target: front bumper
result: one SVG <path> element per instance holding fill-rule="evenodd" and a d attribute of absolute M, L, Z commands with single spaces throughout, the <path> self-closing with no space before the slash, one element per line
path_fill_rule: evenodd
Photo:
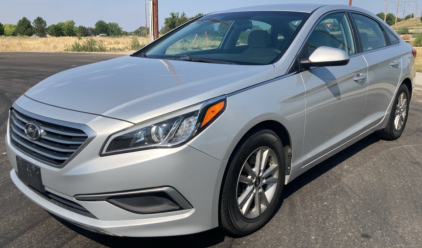
<path fill-rule="evenodd" d="M 14 183 L 27 197 L 46 210 L 59 217 L 89 230 L 118 236 L 145 237 L 181 235 L 195 233 L 218 227 L 218 207 L 220 186 L 227 160 L 222 161 L 212 157 L 188 145 L 172 149 L 155 149 L 110 156 L 100 157 L 98 153 L 109 132 L 101 131 L 100 126 L 114 127 L 121 130 L 119 121 L 97 116 L 93 121 L 86 123 L 97 133 L 97 137 L 63 168 L 55 168 L 27 156 L 11 144 L 8 130 L 6 138 L 7 155 L 13 168 L 10 174 Z M 168 212 L 148 214 L 138 214 L 125 210 L 106 201 L 78 201 L 74 196 L 133 191 L 160 187 L 171 187 L 175 189 L 191 204 L 192 208 Z M 43 183 L 47 191 L 55 195 L 78 204 L 93 214 L 97 218 L 91 218 L 68 210 L 55 204 L 39 195 L 23 183 L 17 176 L 16 155 L 40 167 Z M 37 106 L 42 109 L 35 114 L 42 114 L 43 106 Z M 77 115 L 86 115 L 81 112 Z"/>

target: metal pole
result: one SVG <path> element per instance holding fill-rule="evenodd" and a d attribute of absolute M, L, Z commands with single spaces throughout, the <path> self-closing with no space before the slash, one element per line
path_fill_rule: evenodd
<path fill-rule="evenodd" d="M 399 1 L 401 0 L 397 0 L 397 6 L 396 13 L 395 24 L 395 28 L 396 26 L 397 21 L 399 6 Z"/>
<path fill-rule="evenodd" d="M 388 0 L 386 0 L 386 5 L 385 12 L 384 23 L 386 20 L 387 13 L 388 7 Z"/>
<path fill-rule="evenodd" d="M 352 6 L 352 0 L 349 0 L 349 5 Z"/>

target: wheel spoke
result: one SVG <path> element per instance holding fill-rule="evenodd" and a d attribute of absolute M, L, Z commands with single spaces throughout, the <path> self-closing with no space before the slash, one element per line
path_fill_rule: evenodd
<path fill-rule="evenodd" d="M 265 194 L 265 192 L 263 189 L 260 193 L 260 197 L 262 205 L 267 206 L 268 208 L 269 203 L 267 198 Z"/>
<path fill-rule="evenodd" d="M 254 198 L 254 194 L 253 193 L 254 191 L 252 190 L 250 195 L 248 195 L 248 196 L 245 203 L 241 208 L 241 210 L 242 214 L 246 214 L 247 210 L 249 209 Z"/>
<path fill-rule="evenodd" d="M 268 157 L 269 149 L 267 149 L 263 151 L 262 154 L 260 165 L 260 175 L 262 174 L 264 170 L 268 160 Z"/>
<path fill-rule="evenodd" d="M 262 155 L 262 149 L 259 149 L 256 153 L 256 157 L 254 170 L 257 176 L 258 175 L 259 177 L 260 173 L 260 166 Z"/>
<path fill-rule="evenodd" d="M 252 186 L 250 186 L 245 189 L 245 190 L 238 199 L 238 203 L 241 208 L 243 208 L 243 207 L 250 197 L 252 195 L 254 187 Z"/>
<path fill-rule="evenodd" d="M 403 95 L 403 92 L 400 96 L 400 104 L 402 107 L 403 99 L 404 93 Z"/>
<path fill-rule="evenodd" d="M 264 184 L 269 184 L 276 183 L 278 182 L 278 178 L 274 177 L 270 177 L 266 179 L 265 179 L 263 183 Z"/>
<path fill-rule="evenodd" d="M 256 190 L 255 195 L 255 211 L 259 216 L 261 213 L 261 207 L 260 194 L 259 190 Z"/>
<path fill-rule="evenodd" d="M 406 105 L 407 99 L 405 97 L 405 100 L 404 98 L 401 106 L 403 109 Z"/>
<path fill-rule="evenodd" d="M 242 183 L 249 185 L 252 185 L 253 183 L 253 179 L 245 176 L 241 175 L 239 179 L 239 182 Z"/>
<path fill-rule="evenodd" d="M 395 119 L 394 124 L 397 131 L 399 128 L 399 124 L 400 116 L 397 116 Z"/>
<path fill-rule="evenodd" d="M 278 165 L 272 165 L 263 173 L 262 177 L 265 178 L 276 173 L 277 172 L 279 168 Z"/>
<path fill-rule="evenodd" d="M 248 174 L 252 176 L 253 179 L 254 177 L 255 179 L 256 175 L 254 171 L 246 161 L 244 167 L 244 168 L 247 172 Z"/>

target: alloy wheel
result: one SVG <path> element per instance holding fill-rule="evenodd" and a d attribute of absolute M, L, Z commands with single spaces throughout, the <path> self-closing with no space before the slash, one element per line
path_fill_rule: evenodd
<path fill-rule="evenodd" d="M 397 104 L 396 107 L 394 123 L 394 126 L 397 131 L 400 131 L 403 127 L 406 119 L 407 111 L 407 97 L 405 93 L 403 91 L 398 98 Z"/>
<path fill-rule="evenodd" d="M 279 178 L 279 165 L 277 157 L 274 151 L 268 147 L 260 147 L 250 154 L 244 163 L 237 181 L 237 201 L 239 209 L 243 216 L 249 219 L 253 219 L 259 217 L 267 208 L 273 199 L 276 191 Z"/>

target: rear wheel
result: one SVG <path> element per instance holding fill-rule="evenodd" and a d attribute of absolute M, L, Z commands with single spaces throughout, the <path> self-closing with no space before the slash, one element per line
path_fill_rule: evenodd
<path fill-rule="evenodd" d="M 246 137 L 241 143 L 235 152 L 230 164 L 224 180 L 220 208 L 220 220 L 222 229 L 235 236 L 242 236 L 247 235 L 259 229 L 267 223 L 271 217 L 280 198 L 284 183 L 285 171 L 285 157 L 283 147 L 281 142 L 277 135 L 271 130 L 260 129 Z"/>
<path fill-rule="evenodd" d="M 385 129 L 379 131 L 379 136 L 384 139 L 391 140 L 395 140 L 399 138 L 402 134 L 406 125 L 407 121 L 408 113 L 409 109 L 410 97 L 409 91 L 406 85 L 402 84 L 399 89 L 392 108 L 389 121 Z"/>

